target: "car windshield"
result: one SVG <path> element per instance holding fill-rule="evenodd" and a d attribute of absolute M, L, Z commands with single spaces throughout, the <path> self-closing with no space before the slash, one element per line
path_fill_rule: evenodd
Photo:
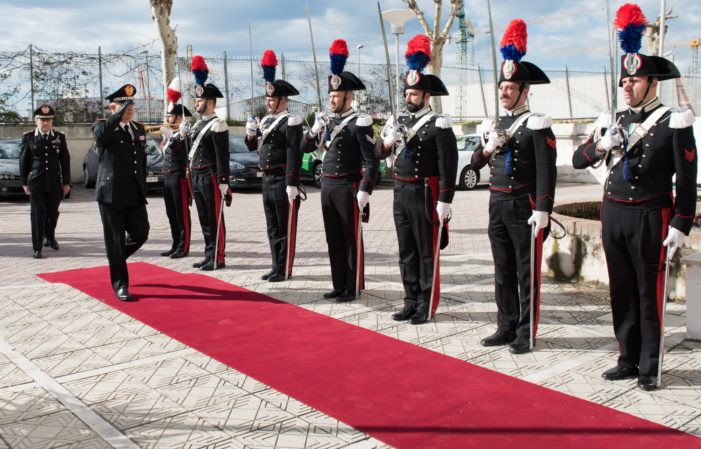
<path fill-rule="evenodd" d="M 229 153 L 249 153 L 250 151 L 246 146 L 243 140 L 243 136 L 229 136 Z"/>
<path fill-rule="evenodd" d="M 462 136 L 457 138 L 457 146 L 459 151 L 474 151 L 479 144 L 480 144 L 480 140 L 479 136 Z"/>
<path fill-rule="evenodd" d="M 0 142 L 0 159 L 19 159 L 20 151 L 19 149 L 20 145 L 20 140 L 5 140 Z"/>
<path fill-rule="evenodd" d="M 155 140 L 149 139 L 147 140 L 146 153 L 148 155 L 156 155 L 161 154 L 161 151 L 159 146 L 156 142 Z"/>

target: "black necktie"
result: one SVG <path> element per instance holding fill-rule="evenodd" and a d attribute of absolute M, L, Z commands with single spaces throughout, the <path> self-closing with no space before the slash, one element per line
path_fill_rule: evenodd
<path fill-rule="evenodd" d="M 124 131 L 127 135 L 129 142 L 132 142 L 132 137 L 129 129 L 129 125 L 127 124 L 128 125 L 124 125 Z"/>

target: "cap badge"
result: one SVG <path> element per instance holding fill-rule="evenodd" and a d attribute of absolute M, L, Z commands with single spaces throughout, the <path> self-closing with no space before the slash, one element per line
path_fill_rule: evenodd
<path fill-rule="evenodd" d="M 505 60 L 503 65 L 502 68 L 502 72 L 506 80 L 510 80 L 516 72 L 517 71 L 517 67 L 513 60 Z"/>
<path fill-rule="evenodd" d="M 406 81 L 408 85 L 413 86 L 419 83 L 420 79 L 420 75 L 418 71 L 416 70 L 410 70 L 407 75 L 406 77 Z"/>
<path fill-rule="evenodd" d="M 133 86 L 129 85 L 128 85 L 126 86 L 125 87 L 125 92 L 126 96 L 131 97 L 134 95 L 135 88 Z"/>
<path fill-rule="evenodd" d="M 333 90 L 337 90 L 340 86 L 342 82 L 342 81 L 341 77 L 335 74 L 334 73 L 331 77 L 330 82 Z"/>
<path fill-rule="evenodd" d="M 204 91 L 204 86 L 200 85 L 196 85 L 195 90 L 196 96 L 200 97 L 203 95 Z"/>
<path fill-rule="evenodd" d="M 639 54 L 635 53 L 627 53 L 623 61 L 624 66 L 627 71 L 628 75 L 632 76 L 635 75 L 642 65 L 642 59 Z"/>
<path fill-rule="evenodd" d="M 267 96 L 271 96 L 274 94 L 275 90 L 275 86 L 270 82 L 266 82 L 265 88 Z"/>
<path fill-rule="evenodd" d="M 41 107 L 41 112 L 44 114 L 49 114 L 50 110 L 50 109 L 48 105 L 45 105 Z"/>

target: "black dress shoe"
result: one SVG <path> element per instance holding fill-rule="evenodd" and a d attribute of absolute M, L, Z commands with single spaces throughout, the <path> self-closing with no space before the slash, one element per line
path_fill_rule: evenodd
<path fill-rule="evenodd" d="M 323 294 L 323 298 L 327 299 L 331 299 L 339 297 L 343 292 L 344 291 L 339 289 L 335 289 L 331 291 Z"/>
<path fill-rule="evenodd" d="M 116 291 L 116 295 L 119 300 L 129 302 L 134 300 L 133 298 L 128 291 L 129 290 L 125 287 L 121 287 Z"/>
<path fill-rule="evenodd" d="M 213 271 L 214 269 L 214 262 L 215 261 L 211 260 L 205 264 L 200 266 L 200 270 L 205 271 Z M 224 268 L 226 266 L 224 261 L 216 263 L 216 267 L 217 269 Z"/>
<path fill-rule="evenodd" d="M 269 272 L 261 276 L 261 280 L 267 280 L 277 272 L 276 270 L 272 269 Z"/>
<path fill-rule="evenodd" d="M 404 321 L 408 320 L 412 317 L 416 310 L 416 300 L 404 299 L 404 306 L 402 310 L 393 314 L 392 319 L 396 321 Z"/>
<path fill-rule="evenodd" d="M 59 250 L 59 245 L 57 241 L 52 239 L 46 239 L 44 243 L 44 246 L 47 246 L 53 249 L 54 250 Z"/>
<path fill-rule="evenodd" d="M 657 376 L 653 376 L 639 375 L 637 386 L 641 389 L 645 391 L 653 391 L 657 389 Z"/>
<path fill-rule="evenodd" d="M 267 279 L 270 282 L 278 282 L 283 281 L 285 280 L 285 276 L 284 276 L 280 273 L 277 272 L 273 274 Z"/>
<path fill-rule="evenodd" d="M 165 251 L 160 253 L 160 256 L 167 257 L 168 257 L 175 253 L 176 251 L 175 249 L 171 249 L 167 251 Z"/>
<path fill-rule="evenodd" d="M 186 257 L 188 254 L 184 252 L 180 251 L 176 251 L 168 256 L 172 259 L 177 259 Z"/>
<path fill-rule="evenodd" d="M 612 381 L 625 379 L 634 377 L 638 375 L 638 369 L 634 367 L 625 366 L 623 367 L 618 366 L 611 368 L 602 373 L 602 378 Z"/>
<path fill-rule="evenodd" d="M 40 259 L 38 258 L 42 258 L 42 251 L 40 250 L 33 252 L 33 258 Z"/>
<path fill-rule="evenodd" d="M 195 268 L 200 268 L 205 265 L 209 263 L 210 263 L 210 259 L 204 259 L 204 260 L 192 264 L 192 267 Z"/>
<path fill-rule="evenodd" d="M 517 338 L 510 343 L 509 351 L 513 354 L 522 354 L 527 353 L 531 351 L 529 338 Z"/>
<path fill-rule="evenodd" d="M 485 347 L 498 346 L 509 344 L 514 341 L 515 337 L 514 333 L 510 331 L 502 329 L 498 329 L 495 333 L 481 340 L 480 344 Z"/>
<path fill-rule="evenodd" d="M 429 306 L 428 302 L 422 302 L 417 306 L 416 310 L 410 319 L 410 323 L 414 325 L 422 324 L 428 321 L 429 311 Z"/>
<path fill-rule="evenodd" d="M 352 293 L 347 290 L 344 290 L 344 291 L 340 293 L 338 297 L 336 297 L 336 302 L 339 303 L 349 302 L 354 300 L 356 295 Z"/>

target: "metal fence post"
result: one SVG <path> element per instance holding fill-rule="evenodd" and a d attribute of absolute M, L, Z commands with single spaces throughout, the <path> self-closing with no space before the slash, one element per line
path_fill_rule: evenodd
<path fill-rule="evenodd" d="M 483 83 L 480 65 L 478 63 L 477 68 L 478 76 L 482 102 L 484 117 L 487 117 L 488 115 L 486 100 L 485 95 Z"/>
<path fill-rule="evenodd" d="M 30 69 L 30 81 L 31 99 L 31 103 L 30 107 L 29 116 L 30 118 L 32 115 L 32 111 L 34 110 L 35 98 L 34 77 L 33 68 L 33 45 L 31 44 L 29 45 L 30 61 L 29 67 Z"/>
<path fill-rule="evenodd" d="M 224 61 L 223 60 L 224 73 L 224 77 L 225 99 L 225 105 L 226 121 L 230 120 L 230 96 L 229 92 L 228 71 L 228 67 L 227 54 L 225 50 L 223 53 Z"/>
<path fill-rule="evenodd" d="M 102 47 L 98 46 L 98 66 L 99 88 L 99 92 L 98 96 L 101 108 L 103 105 L 104 107 L 103 89 L 103 85 L 102 64 L 102 57 L 101 48 Z"/>
<path fill-rule="evenodd" d="M 149 67 L 149 56 L 147 50 L 145 54 L 146 76 L 146 84 L 147 92 L 148 110 L 149 122 L 151 123 L 153 122 L 152 113 L 151 101 L 149 76 L 150 72 Z"/>
<path fill-rule="evenodd" d="M 569 112 L 569 118 L 573 118 L 573 114 L 571 96 L 569 81 L 569 77 L 568 68 L 566 64 L 565 66 L 565 81 L 567 97 Z"/>

